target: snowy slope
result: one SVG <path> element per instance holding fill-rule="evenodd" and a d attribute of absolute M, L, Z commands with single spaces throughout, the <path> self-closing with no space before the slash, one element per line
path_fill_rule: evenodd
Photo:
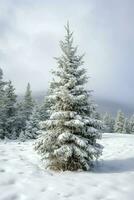
<path fill-rule="evenodd" d="M 71 172 L 57 173 L 45 171 L 39 168 L 39 160 L 35 152 L 33 151 L 32 142 L 23 143 L 11 142 L 0 142 L 0 200 L 120 200 L 134 200 L 134 136 L 130 135 L 112 134 L 104 134 L 101 142 L 105 148 L 102 156 L 96 168 L 93 172 Z"/>

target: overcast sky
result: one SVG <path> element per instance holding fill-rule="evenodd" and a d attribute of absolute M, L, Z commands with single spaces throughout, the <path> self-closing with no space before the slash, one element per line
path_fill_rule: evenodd
<path fill-rule="evenodd" d="M 63 39 L 64 35 L 64 26 L 68 20 L 73 31 L 76 45 L 78 44 L 80 53 L 86 53 L 85 58 L 85 66 L 88 71 L 88 75 L 91 77 L 88 84 L 89 88 L 94 90 L 94 95 L 100 97 L 134 105 L 134 32 L 134 0 L 53 0 L 0 0 L 0 65 L 3 69 L 5 78 L 12 80 L 16 88 L 17 93 L 23 93 L 28 82 L 30 82 L 33 91 L 39 91 L 46 90 L 51 79 L 51 70 L 57 65 L 53 57 L 60 55 L 59 44 L 59 40 Z"/>

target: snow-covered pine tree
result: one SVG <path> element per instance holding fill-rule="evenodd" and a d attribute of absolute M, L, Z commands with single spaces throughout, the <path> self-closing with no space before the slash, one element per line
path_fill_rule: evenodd
<path fill-rule="evenodd" d="M 5 135 L 5 131 L 4 126 L 6 117 L 5 104 L 5 87 L 7 83 L 3 81 L 3 72 L 1 68 L 0 69 L 0 139 L 4 139 Z"/>
<path fill-rule="evenodd" d="M 100 130 L 102 123 L 98 119 L 92 118 L 94 110 L 94 106 L 89 99 L 91 99 L 91 94 L 84 87 L 84 85 L 87 81 L 87 77 L 85 74 L 85 69 L 81 68 L 83 64 L 83 56 L 77 55 L 77 48 L 73 46 L 73 38 L 72 33 L 69 28 L 69 24 L 67 24 L 66 28 L 66 33 L 65 40 L 60 42 L 60 46 L 62 51 L 62 55 L 57 59 L 58 65 L 58 69 L 54 73 L 57 78 L 52 81 L 50 88 L 50 93 L 48 99 L 51 105 L 49 109 L 50 109 L 51 113 L 49 119 L 41 123 L 42 130 L 42 134 L 40 138 L 36 142 L 35 148 L 42 157 L 44 161 L 45 168 L 56 170 L 80 170 L 89 170 L 92 165 L 94 160 L 100 156 L 102 152 L 102 146 L 95 141 L 101 137 Z"/>
<path fill-rule="evenodd" d="M 34 106 L 34 102 L 32 97 L 32 93 L 30 85 L 30 83 L 28 83 L 26 90 L 25 97 L 24 95 L 23 110 L 23 115 L 25 116 L 25 120 L 28 121 L 29 120 L 33 110 Z"/>
<path fill-rule="evenodd" d="M 122 133 L 125 120 L 124 113 L 119 110 L 117 113 L 117 116 L 115 121 L 114 132 L 118 133 Z"/>
<path fill-rule="evenodd" d="M 100 113 L 96 110 L 95 110 L 93 114 L 93 118 L 100 120 L 102 120 L 102 117 Z M 97 107 L 97 106 L 96 105 L 96 107 Z"/>
<path fill-rule="evenodd" d="M 131 118 L 126 118 L 126 129 L 127 133 L 126 131 L 127 134 L 131 134 L 131 130 L 130 121 Z"/>
<path fill-rule="evenodd" d="M 40 121 L 44 121 L 48 119 L 49 119 L 50 115 L 49 113 L 50 103 L 49 103 L 47 98 L 48 94 L 45 98 L 44 102 L 40 105 L 38 109 L 39 113 L 39 119 Z"/>
<path fill-rule="evenodd" d="M 30 88 L 30 84 L 28 83 L 25 94 L 24 98 L 25 99 L 20 102 L 17 102 L 16 109 L 17 109 L 16 124 L 16 137 L 19 138 L 20 132 L 22 136 L 23 135 L 25 131 L 27 122 L 28 121 L 30 120 L 30 115 L 31 117 L 34 107 L 34 101 L 32 97 L 32 92 Z"/>
<path fill-rule="evenodd" d="M 103 132 L 108 133 L 113 133 L 114 131 L 114 127 L 115 121 L 113 117 L 108 113 L 105 113 L 103 117 L 103 121 L 104 125 Z"/>
<path fill-rule="evenodd" d="M 16 120 L 16 133 L 17 133 L 16 137 L 18 138 L 20 134 L 20 133 L 24 131 L 26 126 L 26 121 L 25 117 L 26 119 L 25 114 L 23 108 L 23 102 L 17 102 L 16 109 L 17 109 Z"/>
<path fill-rule="evenodd" d="M 25 142 L 25 131 L 21 130 L 21 131 L 18 138 L 20 141 Z"/>
<path fill-rule="evenodd" d="M 39 129 L 39 125 L 40 119 L 39 121 L 40 117 L 38 107 L 36 107 L 36 109 L 35 107 L 31 116 L 30 115 L 30 119 L 31 120 L 27 121 L 26 128 L 23 135 L 24 135 L 24 138 L 25 140 L 30 139 L 36 139 L 40 132 Z"/>
<path fill-rule="evenodd" d="M 134 134 L 134 115 L 132 115 L 129 122 L 129 128 L 130 134 Z"/>
<path fill-rule="evenodd" d="M 41 131 L 40 132 L 39 122 L 44 121 L 48 119 L 49 119 L 50 115 L 49 111 L 50 107 L 50 103 L 47 98 L 48 94 L 47 92 L 47 94 L 44 101 L 41 105 L 36 106 L 33 112 L 31 118 L 30 116 L 30 121 L 28 121 L 26 126 L 26 130 L 25 134 L 27 135 L 27 134 L 29 135 L 29 130 L 30 130 L 31 134 L 32 133 L 31 135 L 30 133 L 31 137 L 27 137 L 26 135 L 26 139 L 30 138 L 33 139 L 31 138 L 35 139 L 39 136 L 37 135 L 40 135 Z M 29 129 L 29 125 L 30 125 L 30 129 Z M 28 133 L 27 131 L 28 129 Z M 35 138 L 34 136 L 35 134 Z"/>
<path fill-rule="evenodd" d="M 128 134 L 128 120 L 129 119 L 125 118 L 123 128 L 122 133 L 127 134 Z"/>
<path fill-rule="evenodd" d="M 7 138 L 12 139 L 12 137 L 16 128 L 16 109 L 17 95 L 15 93 L 15 88 L 13 86 L 11 81 L 10 80 L 7 84 L 7 86 L 5 90 L 5 108 L 6 112 L 5 127 L 5 134 Z"/>

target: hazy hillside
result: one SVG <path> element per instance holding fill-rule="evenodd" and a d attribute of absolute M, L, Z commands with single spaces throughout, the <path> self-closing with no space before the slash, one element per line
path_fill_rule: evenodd
<path fill-rule="evenodd" d="M 133 114 L 134 112 L 134 107 L 130 105 L 119 103 L 121 102 L 115 102 L 110 100 L 99 98 L 101 97 L 95 97 L 94 99 L 96 103 L 98 106 L 98 111 L 101 113 L 108 112 L 115 116 L 117 112 L 117 110 L 121 109 L 125 114 L 129 116 Z M 46 91 L 41 91 L 43 92 L 34 92 L 33 95 L 34 99 L 39 103 L 42 103 L 44 101 L 46 93 Z M 18 100 L 21 100 L 23 96 L 21 95 L 19 95 L 18 98 Z"/>
<path fill-rule="evenodd" d="M 119 102 L 116 102 L 104 99 L 98 98 L 96 98 L 96 101 L 98 105 L 98 110 L 103 113 L 104 112 L 108 112 L 112 114 L 112 115 L 116 115 L 117 111 L 117 110 L 121 109 L 125 114 L 129 116 L 133 114 L 134 112 L 134 107 L 131 105 L 124 104 Z"/>

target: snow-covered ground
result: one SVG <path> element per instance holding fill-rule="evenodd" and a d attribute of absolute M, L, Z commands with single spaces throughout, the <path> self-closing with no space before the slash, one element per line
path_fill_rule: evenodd
<path fill-rule="evenodd" d="M 65 172 L 59 173 L 42 170 L 39 166 L 39 160 L 35 152 L 33 151 L 32 142 L 23 143 L 11 142 L 0 142 L 0 200 L 121 200 L 134 200 L 134 136 L 130 135 L 112 134 L 104 134 L 101 143 L 105 146 L 104 150 L 103 155 L 97 165 L 93 172 Z"/>

